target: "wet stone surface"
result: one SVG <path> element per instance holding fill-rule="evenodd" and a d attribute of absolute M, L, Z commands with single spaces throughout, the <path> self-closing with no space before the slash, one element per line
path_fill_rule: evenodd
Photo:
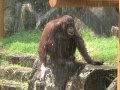
<path fill-rule="evenodd" d="M 24 55 L 26 56 L 22 55 L 11 55 L 13 56 L 8 56 L 8 59 L 9 63 L 14 64 L 20 64 L 22 66 L 28 67 L 32 67 L 33 64 L 35 60 L 35 58 L 31 56 L 28 56 Z"/>
<path fill-rule="evenodd" d="M 51 68 L 52 72 L 53 70 L 52 74 L 54 77 L 49 76 L 49 74 L 52 75 L 49 73 L 47 76 L 48 79 L 44 79 L 45 85 L 43 85 L 41 90 L 106 90 L 106 89 L 112 81 L 116 76 L 117 71 L 116 68 L 107 66 L 100 66 L 86 65 L 84 69 L 82 70 L 80 74 L 78 74 L 78 69 L 79 69 L 78 67 L 73 69 L 73 66 L 72 68 L 68 66 L 69 67 L 63 67 L 63 66 L 61 67 L 57 65 L 57 67 L 55 68 Z M 40 86 L 38 87 L 41 88 L 40 83 L 36 86 Z M 38 88 L 37 90 L 39 90 Z M 47 83 L 48 82 L 50 83 Z"/>
<path fill-rule="evenodd" d="M 71 77 L 75 75 L 76 77 L 79 73 L 84 67 L 85 65 L 81 63 L 77 62 L 73 62 L 69 61 L 67 62 L 63 65 L 62 65 L 58 63 L 53 63 L 53 65 L 48 67 L 44 67 L 46 68 L 44 77 L 40 83 L 38 80 L 37 84 L 37 88 L 38 87 L 42 90 L 65 90 L 67 85 L 67 83 Z M 42 83 L 43 81 L 44 83 L 44 84 Z M 31 90 L 33 90 L 32 88 Z M 37 90 L 39 90 L 38 88 Z"/>
<path fill-rule="evenodd" d="M 116 77 L 108 87 L 107 90 L 117 90 L 117 79 Z"/>
<path fill-rule="evenodd" d="M 20 83 L 10 80 L 0 80 L 0 90 L 26 90 L 27 84 L 28 83 Z"/>
<path fill-rule="evenodd" d="M 100 66 L 86 65 L 86 66 L 83 71 L 79 74 L 80 79 L 81 77 L 81 82 L 83 85 L 83 90 L 106 90 L 106 89 L 115 77 L 116 77 L 117 73 L 117 69 L 113 67 L 105 66 L 104 65 Z"/>
<path fill-rule="evenodd" d="M 28 81 L 28 77 L 31 71 L 31 68 L 21 67 L 7 67 L 5 68 L 0 68 L 0 74 L 1 72 L 0 77 L 1 78 L 2 78 L 10 80 L 20 81 L 23 82 Z"/>

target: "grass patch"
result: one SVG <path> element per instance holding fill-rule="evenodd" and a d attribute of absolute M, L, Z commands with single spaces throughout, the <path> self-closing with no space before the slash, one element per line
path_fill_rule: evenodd
<path fill-rule="evenodd" d="M 117 57 L 118 53 L 117 53 L 118 48 L 117 44 L 118 46 L 118 39 L 116 38 L 108 37 L 110 38 L 100 37 L 94 36 L 90 30 L 85 30 L 81 31 L 81 36 L 84 38 L 87 49 L 91 57 L 96 60 L 101 60 L 105 62 L 107 64 L 112 65 L 116 65 L 117 63 Z M 35 31 L 21 31 L 17 33 L 14 34 L 14 35 L 7 37 L 0 41 L 0 50 L 3 50 L 0 52 L 3 52 L 8 55 L 19 54 L 29 54 L 35 56 L 39 55 L 37 53 L 37 51 L 39 39 L 41 35 L 42 31 L 41 30 L 37 30 Z M 76 51 L 75 57 L 76 55 L 77 59 L 81 59 L 81 57 L 78 51 Z"/>
<path fill-rule="evenodd" d="M 117 61 L 118 55 L 117 57 L 118 53 L 118 38 L 108 37 L 110 38 L 101 37 L 97 36 L 93 36 L 93 35 L 90 30 L 83 30 L 81 33 L 82 37 L 84 38 L 85 42 L 88 52 L 93 59 L 96 60 L 101 60 L 105 62 L 105 64 L 112 65 L 112 66 L 116 66 L 117 64 L 118 59 Z M 78 59 L 81 59 L 80 55 L 79 57 L 78 49 L 76 53 L 77 54 L 75 54 Z"/>
<path fill-rule="evenodd" d="M 41 35 L 42 30 L 41 32 L 41 30 L 36 30 L 38 31 L 22 31 L 14 34 L 14 35 L 7 37 L 0 41 L 0 47 L 2 47 L 4 52 L 5 53 L 9 55 L 18 54 L 29 54 L 36 55 L 37 54 L 37 50 L 39 39 Z"/>

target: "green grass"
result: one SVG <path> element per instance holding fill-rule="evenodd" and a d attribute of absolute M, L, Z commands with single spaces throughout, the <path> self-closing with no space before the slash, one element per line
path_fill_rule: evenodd
<path fill-rule="evenodd" d="M 7 37 L 0 41 L 0 48 L 1 46 L 4 52 L 5 53 L 9 55 L 16 54 L 27 54 L 36 55 L 37 54 L 37 50 L 39 39 L 41 35 L 41 32 L 43 31 L 40 30 L 36 31 L 22 31 L 14 34 L 14 35 Z"/>
<path fill-rule="evenodd" d="M 117 63 L 117 56 L 118 54 L 117 55 L 118 50 L 117 52 L 118 39 L 116 38 L 109 37 L 111 38 L 100 37 L 94 36 L 92 32 L 89 31 L 91 30 L 83 30 L 81 33 L 82 37 L 84 38 L 85 42 L 88 52 L 93 59 L 97 60 L 101 60 L 105 62 L 105 64 L 114 65 L 118 64 Z M 17 33 L 14 34 L 14 35 L 7 37 L 0 41 L 0 52 L 2 51 L 4 53 L 8 55 L 17 54 L 29 54 L 35 56 L 37 56 L 37 49 L 40 36 L 42 32 L 41 30 L 37 30 L 35 31 L 21 31 Z M 77 59 L 81 59 L 81 57 L 78 51 L 76 51 L 75 57 L 76 55 Z"/>
<path fill-rule="evenodd" d="M 85 30 L 81 32 L 81 34 L 83 37 L 85 41 L 86 47 L 88 51 L 88 52 L 93 59 L 96 60 L 100 60 L 104 61 L 105 64 L 112 65 L 116 66 L 117 64 L 117 60 L 118 56 L 117 58 L 118 52 L 118 38 L 108 37 L 110 38 L 101 37 L 97 36 L 93 36 L 93 33 L 90 32 L 90 30 Z M 80 58 L 81 59 L 80 55 L 79 54 L 77 49 L 76 56 L 78 59 Z"/>

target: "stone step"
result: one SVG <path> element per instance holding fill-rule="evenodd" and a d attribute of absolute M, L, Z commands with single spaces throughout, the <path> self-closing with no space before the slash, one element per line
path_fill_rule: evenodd
<path fill-rule="evenodd" d="M 10 80 L 0 80 L 0 90 L 27 90 L 27 83 L 23 83 L 17 82 Z"/>
<path fill-rule="evenodd" d="M 32 67 L 35 60 L 36 60 L 35 57 L 28 55 L 10 55 L 12 56 L 7 56 L 7 61 L 8 59 L 9 63 L 14 64 L 18 64 L 25 67 Z"/>
<path fill-rule="evenodd" d="M 29 80 L 28 79 L 30 73 L 32 69 L 30 68 L 17 66 L 13 65 L 14 66 L 2 67 L 0 69 L 0 78 L 3 79 L 13 80 L 21 82 L 25 82 Z"/>

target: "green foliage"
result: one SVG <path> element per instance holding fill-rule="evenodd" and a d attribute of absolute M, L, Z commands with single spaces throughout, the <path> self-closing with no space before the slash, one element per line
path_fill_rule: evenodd
<path fill-rule="evenodd" d="M 85 41 L 86 47 L 88 51 L 88 52 L 93 59 L 96 60 L 101 60 L 105 62 L 105 64 L 114 65 L 118 64 L 117 63 L 117 59 L 118 47 L 117 45 L 118 45 L 117 41 L 118 43 L 118 38 L 114 38 L 110 37 L 108 38 L 95 36 L 90 30 L 82 30 L 81 33 L 81 35 Z M 9 55 L 14 54 L 28 54 L 36 56 L 38 55 L 37 52 L 38 44 L 40 36 L 41 36 L 42 30 L 38 30 L 34 31 L 21 31 L 17 33 L 14 34 L 14 35 L 7 37 L 0 41 L 0 47 L 2 47 L 2 49 L 0 48 L 4 53 Z M 78 60 L 81 59 L 81 55 L 79 54 L 78 50 L 77 50 L 75 55 Z"/>

